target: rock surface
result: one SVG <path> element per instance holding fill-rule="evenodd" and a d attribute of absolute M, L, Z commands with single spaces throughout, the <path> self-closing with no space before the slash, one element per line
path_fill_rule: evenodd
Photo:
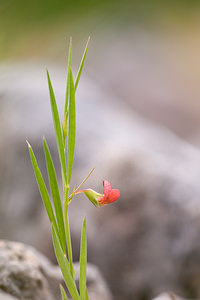
<path fill-rule="evenodd" d="M 184 300 L 183 298 L 177 295 L 170 291 L 171 292 L 165 292 L 159 295 L 152 300 Z"/>
<path fill-rule="evenodd" d="M 2 292 L 0 292 L 0 299 L 3 300 L 17 300 L 20 299 L 12 296 L 12 295 Z"/>
<path fill-rule="evenodd" d="M 95 86 L 94 82 L 85 80 L 80 82 L 80 89 L 77 95 L 77 113 L 78 127 L 73 184 L 79 184 L 95 164 L 96 171 L 85 186 L 102 191 L 102 179 L 109 179 L 113 187 L 121 190 L 121 199 L 114 204 L 97 210 L 84 198 L 75 198 L 71 205 L 70 210 L 74 257 L 78 260 L 79 252 L 80 230 L 83 217 L 87 214 L 88 244 L 88 260 L 97 264 L 111 287 L 116 300 L 127 299 L 149 299 L 166 290 L 172 290 L 176 293 L 195 298 L 200 298 L 200 278 L 199 274 L 200 260 L 200 241 L 199 237 L 200 227 L 200 152 L 165 129 L 138 116 L 117 99 L 106 94 Z M 44 171 L 44 157 L 42 153 L 42 136 L 46 135 L 57 167 L 58 163 L 50 111 L 46 79 L 43 71 L 36 66 L 18 66 L 14 69 L 2 66 L 0 70 L 1 77 L 0 98 L 0 134 L 1 138 L 0 149 L 0 237 L 18 240 L 34 245 L 53 259 L 50 229 L 37 188 L 26 148 L 25 140 L 28 139 L 34 149 L 42 170 Z M 57 98 L 61 109 L 65 91 L 64 73 L 54 68 L 49 68 Z"/>
<path fill-rule="evenodd" d="M 34 249 L 30 247 L 20 243 L 6 241 L 0 240 L 0 300 L 13 300 L 17 299 L 24 300 L 56 300 L 61 299 L 59 287 L 59 283 L 64 284 L 59 267 L 52 265 L 48 259 Z M 97 268 L 89 263 L 87 271 L 87 282 L 89 298 L 91 299 L 98 300 L 102 299 L 111 300 L 112 298 L 108 288 Z M 79 265 L 75 264 L 76 282 L 78 283 Z"/>

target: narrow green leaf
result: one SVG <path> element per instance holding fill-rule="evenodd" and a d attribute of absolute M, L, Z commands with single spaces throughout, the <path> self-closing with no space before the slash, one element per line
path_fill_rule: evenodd
<path fill-rule="evenodd" d="M 80 300 L 80 299 L 76 285 L 74 280 L 71 275 L 69 267 L 69 265 L 63 252 L 57 235 L 55 229 L 53 225 L 52 227 L 52 233 L 54 248 L 58 263 L 61 269 L 65 282 L 70 293 L 73 299 L 74 300 Z"/>
<path fill-rule="evenodd" d="M 48 215 L 50 222 L 53 223 L 53 224 L 58 234 L 58 229 L 56 221 L 52 207 L 51 203 L 46 186 L 43 179 L 41 172 L 38 166 L 38 164 L 31 146 L 27 141 L 29 152 L 32 164 L 37 182 L 42 199 Z"/>
<path fill-rule="evenodd" d="M 86 56 L 87 52 L 90 39 L 90 37 L 89 37 L 84 51 L 81 62 L 79 68 L 75 82 L 75 89 L 76 91 L 79 81 L 82 71 Z"/>
<path fill-rule="evenodd" d="M 64 181 L 64 185 L 65 185 L 67 181 L 66 168 L 66 162 L 64 146 L 63 135 L 60 122 L 58 110 L 54 93 L 50 78 L 48 71 L 47 69 L 47 74 L 49 90 L 51 106 L 52 113 L 55 131 L 56 138 L 59 155 L 61 165 L 62 173 Z"/>
<path fill-rule="evenodd" d="M 47 169 L 49 178 L 50 187 L 53 201 L 57 220 L 59 232 L 59 236 L 64 253 L 66 253 L 66 245 L 65 230 L 64 223 L 62 206 L 59 191 L 57 180 L 57 178 L 53 162 L 48 146 L 45 140 L 46 139 L 43 139 L 43 143 L 45 156 Z"/>
<path fill-rule="evenodd" d="M 66 93 L 65 98 L 64 116 L 65 116 L 68 110 L 68 103 L 69 95 L 69 91 L 70 71 L 71 64 L 72 54 L 72 38 L 70 38 L 69 48 L 68 55 L 68 60 L 67 75 Z"/>
<path fill-rule="evenodd" d="M 80 253 L 80 277 L 79 282 L 80 296 L 81 300 L 86 300 L 86 277 L 87 259 L 87 247 L 86 230 L 86 218 L 84 218 L 84 220 L 82 228 L 81 244 Z"/>
<path fill-rule="evenodd" d="M 73 77 L 71 69 L 70 70 L 70 89 L 69 106 L 69 110 L 68 129 L 68 136 L 67 155 L 67 181 L 68 179 L 67 185 L 71 184 L 70 183 L 72 170 L 73 164 L 74 154 L 75 144 L 76 124 L 76 116 L 75 97 L 75 91 L 74 86 Z"/>
<path fill-rule="evenodd" d="M 65 145 L 65 141 L 67 136 L 67 126 L 68 112 L 64 115 L 63 124 L 62 122 L 63 136 L 64 143 Z"/>
<path fill-rule="evenodd" d="M 62 300 L 68 300 L 67 296 L 64 289 L 62 285 L 60 283 L 60 289 L 62 297 Z"/>

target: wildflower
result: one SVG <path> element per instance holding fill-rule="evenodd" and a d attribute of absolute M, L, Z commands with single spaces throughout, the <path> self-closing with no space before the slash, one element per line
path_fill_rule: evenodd
<path fill-rule="evenodd" d="M 97 207 L 101 207 L 107 204 L 111 203 L 115 201 L 119 198 L 120 194 L 120 191 L 117 189 L 111 189 L 111 185 L 109 181 L 105 180 L 103 182 L 103 192 L 104 194 L 97 193 L 97 192 L 91 189 L 88 189 L 76 192 L 76 194 L 81 193 L 83 192 L 93 204 Z"/>
<path fill-rule="evenodd" d="M 99 206 L 101 206 L 111 203 L 115 201 L 119 198 L 120 194 L 120 191 L 117 189 L 111 189 L 111 185 L 109 181 L 105 180 L 103 182 L 103 190 L 104 196 L 99 199 L 98 200 Z"/>

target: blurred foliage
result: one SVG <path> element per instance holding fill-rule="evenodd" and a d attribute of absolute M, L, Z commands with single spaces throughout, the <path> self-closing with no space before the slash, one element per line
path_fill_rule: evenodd
<path fill-rule="evenodd" d="M 85 41 L 89 35 L 94 35 L 100 32 L 105 35 L 108 32 L 117 32 L 117 30 L 123 30 L 133 24 L 139 24 L 158 27 L 166 23 L 169 25 L 174 22 L 185 22 L 189 19 L 191 20 L 196 13 L 199 12 L 200 5 L 200 1 L 194 0 L 164 1 L 132 0 L 100 0 L 102 1 L 88 0 L 65 1 L 63 0 L 33 0 L 0 0 L 0 58 L 1 60 L 13 57 L 17 58 L 26 57 L 35 57 L 43 55 L 48 55 L 50 46 L 54 51 L 56 47 L 62 48 L 66 41 L 61 45 L 59 41 L 64 37 L 68 38 L 70 35 L 77 36 Z"/>

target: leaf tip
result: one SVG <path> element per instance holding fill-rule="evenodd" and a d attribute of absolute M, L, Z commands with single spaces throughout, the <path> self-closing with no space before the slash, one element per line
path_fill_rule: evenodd
<path fill-rule="evenodd" d="M 44 135 L 43 138 L 43 145 L 44 149 L 45 149 L 47 145 L 46 142 Z"/>
<path fill-rule="evenodd" d="M 86 215 L 84 218 L 83 225 L 86 226 Z"/>
<path fill-rule="evenodd" d="M 48 69 L 46 69 L 46 71 L 48 82 L 50 82 L 50 77 Z"/>
<path fill-rule="evenodd" d="M 31 146 L 29 142 L 28 141 L 27 139 L 26 142 L 29 148 L 31 148 Z"/>

